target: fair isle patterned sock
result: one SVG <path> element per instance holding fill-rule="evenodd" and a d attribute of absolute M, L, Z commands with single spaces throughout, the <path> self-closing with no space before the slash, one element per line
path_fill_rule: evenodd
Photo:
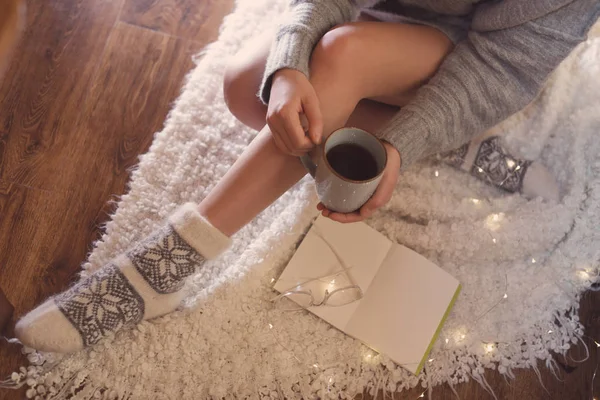
<path fill-rule="evenodd" d="M 119 256 L 68 290 L 50 299 L 23 317 L 17 324 L 15 334 L 23 344 L 38 350 L 63 353 L 72 352 L 97 343 L 102 337 L 127 327 L 134 326 L 142 320 L 154 318 L 175 310 L 182 299 L 184 282 L 186 278 L 196 272 L 206 259 L 213 259 L 228 247 L 230 239 L 215 228 L 199 214 L 195 204 L 188 203 L 177 210 L 168 220 L 166 225 L 125 253 Z"/>
<path fill-rule="evenodd" d="M 511 155 L 502 144 L 500 136 L 490 136 L 480 140 L 475 140 L 443 155 L 442 160 L 448 164 L 468 172 L 480 179 L 508 192 L 520 192 L 530 198 L 540 197 L 557 202 L 559 198 L 559 191 L 557 183 L 549 171 L 541 163 L 519 159 Z"/>

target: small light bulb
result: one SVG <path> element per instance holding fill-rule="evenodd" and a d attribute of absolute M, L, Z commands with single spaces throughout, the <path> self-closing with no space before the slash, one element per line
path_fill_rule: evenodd
<path fill-rule="evenodd" d="M 446 345 L 447 344 L 449 343 L 449 339 L 447 337 L 445 340 Z"/>
<path fill-rule="evenodd" d="M 270 322 L 269 324 L 269 328 L 272 329 L 273 327 L 273 326 Z"/>
<path fill-rule="evenodd" d="M 589 274 L 584 270 L 580 270 L 579 272 L 578 270 L 578 274 L 582 280 L 583 278 L 584 280 L 589 278 Z"/>
<path fill-rule="evenodd" d="M 521 169 L 521 167 L 522 166 L 518 165 L 517 166 L 515 169 L 515 171 L 517 171 Z"/>
<path fill-rule="evenodd" d="M 418 397 L 420 398 L 424 398 L 424 396 L 425 392 L 424 392 Z"/>
<path fill-rule="evenodd" d="M 598 342 L 594 340 L 594 344 L 595 343 L 597 347 L 600 347 L 600 343 L 598 343 Z"/>
<path fill-rule="evenodd" d="M 434 174 L 435 174 L 435 177 L 439 177 L 439 172 L 437 169 Z"/>
<path fill-rule="evenodd" d="M 480 200 L 475 198 L 472 198 L 471 201 L 475 204 L 479 204 L 480 202 Z"/>
<path fill-rule="evenodd" d="M 488 353 L 493 351 L 494 349 L 494 345 L 490 343 L 488 344 L 486 344 L 485 347 L 486 352 L 488 352 Z"/>
<path fill-rule="evenodd" d="M 554 332 L 552 330 L 548 330 L 548 334 L 550 334 Z"/>
<path fill-rule="evenodd" d="M 432 358 L 427 361 L 430 362 L 430 363 L 434 361 L 434 358 Z"/>
<path fill-rule="evenodd" d="M 507 163 L 508 167 L 510 168 L 514 167 L 515 163 L 512 159 L 508 159 L 506 163 Z"/>
<path fill-rule="evenodd" d="M 461 339 L 465 339 L 466 336 L 463 334 L 462 336 L 461 334 Z"/>
<path fill-rule="evenodd" d="M 318 368 L 320 366 L 316 363 L 314 364 L 313 365 L 314 368 Z"/>
<path fill-rule="evenodd" d="M 497 239 L 496 238 L 492 238 L 492 241 L 495 245 L 497 243 Z"/>
<path fill-rule="evenodd" d="M 535 264 L 536 262 L 535 258 L 532 258 L 531 261 L 532 264 Z"/>
<path fill-rule="evenodd" d="M 275 278 L 272 278 L 270 282 L 273 283 L 275 280 Z"/>
<path fill-rule="evenodd" d="M 332 383 L 333 382 L 333 378 L 329 378 L 329 383 Z"/>
<path fill-rule="evenodd" d="M 492 219 L 494 221 L 499 221 L 499 215 L 497 214 L 493 214 Z"/>
<path fill-rule="evenodd" d="M 505 299 L 509 296 L 505 293 L 503 297 Z"/>
<path fill-rule="evenodd" d="M 483 173 L 483 169 L 479 167 L 478 166 L 478 171 L 479 173 Z"/>

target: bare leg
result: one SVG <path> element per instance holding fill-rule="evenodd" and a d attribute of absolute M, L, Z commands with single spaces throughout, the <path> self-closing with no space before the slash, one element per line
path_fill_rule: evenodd
<path fill-rule="evenodd" d="M 361 100 L 365 98 L 384 98 L 395 104 L 401 104 L 419 86 L 430 78 L 452 46 L 449 40 L 437 30 L 424 26 L 391 24 L 376 22 L 358 22 L 337 27 L 325 35 L 315 49 L 311 59 L 311 81 L 321 103 L 325 135 L 346 124 Z M 263 127 L 258 136 L 199 207 L 200 212 L 217 228 L 227 235 L 234 234 L 305 175 L 305 171 L 297 158 L 282 154 L 276 147 L 271 137 L 268 127 Z M 260 65 L 265 63 L 267 46 L 263 45 L 258 54 L 241 66 L 235 66 L 226 78 L 225 89 L 229 107 L 240 120 L 255 128 L 264 123 L 266 108 L 254 98 L 262 73 Z M 397 110 L 383 104 L 380 108 L 373 103 L 362 104 L 360 109 L 378 110 L 379 118 L 369 118 L 367 129 L 373 130 L 385 116 L 389 116 Z M 365 114 L 358 109 L 351 121 L 360 126 L 368 120 L 360 116 Z M 236 82 L 236 74 L 247 74 Z M 242 207 L 239 200 L 244 198 Z"/>

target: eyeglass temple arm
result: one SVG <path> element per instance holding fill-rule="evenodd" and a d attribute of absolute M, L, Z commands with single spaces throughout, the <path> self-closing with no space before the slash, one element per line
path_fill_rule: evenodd
<path fill-rule="evenodd" d="M 348 278 L 351 284 L 355 286 L 358 286 L 355 281 L 352 277 L 349 271 L 351 267 L 348 267 L 341 256 L 336 250 L 332 244 L 323 236 L 316 225 L 314 225 L 313 230 L 317 236 L 323 240 L 338 260 L 341 265 L 343 270 Z M 336 274 L 331 274 L 327 276 L 335 275 Z M 317 279 L 322 279 L 321 277 Z"/>

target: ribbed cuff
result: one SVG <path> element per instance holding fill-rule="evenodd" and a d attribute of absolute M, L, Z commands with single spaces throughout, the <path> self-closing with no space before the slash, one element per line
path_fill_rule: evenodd
<path fill-rule="evenodd" d="M 401 159 L 401 170 L 405 170 L 409 166 L 420 159 L 427 148 L 427 144 L 429 132 L 425 120 L 414 112 L 406 110 L 402 110 L 380 132 L 378 136 L 391 144 L 399 151 Z"/>
<path fill-rule="evenodd" d="M 198 212 L 196 203 L 186 203 L 173 213 L 168 219 L 168 221 L 176 232 L 191 246 L 199 253 L 207 259 L 213 259 L 222 253 L 231 244 L 231 239 L 225 235 L 216 228 Z"/>
<path fill-rule="evenodd" d="M 309 60 L 313 49 L 317 41 L 309 35 L 298 31 L 284 33 L 279 35 L 274 42 L 271 48 L 262 82 L 258 93 L 256 93 L 264 104 L 268 104 L 272 83 L 274 73 L 281 69 L 286 68 L 297 70 L 302 73 L 308 78 L 309 76 Z"/>

